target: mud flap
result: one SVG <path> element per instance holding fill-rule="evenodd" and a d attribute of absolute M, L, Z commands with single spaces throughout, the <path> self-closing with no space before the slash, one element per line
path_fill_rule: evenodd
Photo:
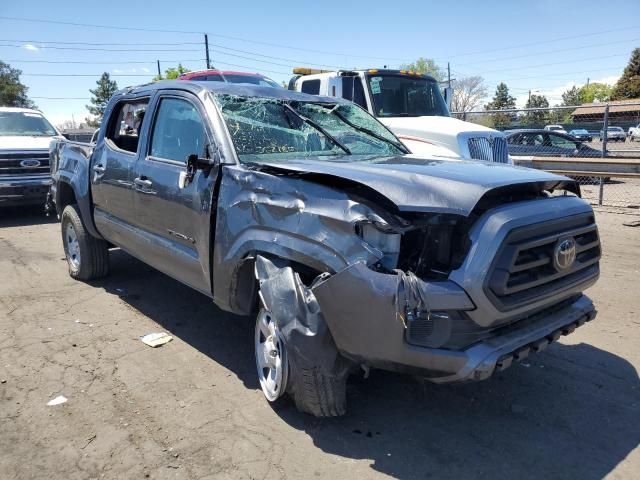
<path fill-rule="evenodd" d="M 257 255 L 255 267 L 256 278 L 259 282 L 261 302 L 265 308 L 271 312 L 284 339 L 294 381 L 289 383 L 294 388 L 302 383 L 295 381 L 295 376 L 305 370 L 312 369 L 326 376 L 344 379 L 353 365 L 340 355 L 325 321 L 315 296 L 309 287 L 305 286 L 298 275 L 284 260 L 272 260 Z"/>

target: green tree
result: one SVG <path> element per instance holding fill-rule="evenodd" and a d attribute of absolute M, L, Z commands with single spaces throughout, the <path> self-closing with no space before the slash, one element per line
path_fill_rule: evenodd
<path fill-rule="evenodd" d="M 640 48 L 635 48 L 632 53 L 629 61 L 623 72 L 623 73 L 613 89 L 611 96 L 611 100 L 631 99 L 640 98 Z"/>
<path fill-rule="evenodd" d="M 573 86 L 573 87 L 565 91 L 562 95 L 562 106 L 573 106 L 580 105 L 581 101 L 580 94 L 580 90 L 577 86 Z"/>
<path fill-rule="evenodd" d="M 611 98 L 612 86 L 608 85 L 609 84 L 595 82 L 585 85 L 580 88 L 580 103 L 592 103 L 596 101 L 601 102 L 607 101 Z"/>
<path fill-rule="evenodd" d="M 181 75 L 190 71 L 190 70 L 186 68 L 179 63 L 177 67 L 170 67 L 166 69 L 164 75 L 156 75 L 153 79 L 154 81 L 163 80 L 168 80 L 177 79 Z"/>
<path fill-rule="evenodd" d="M 497 87 L 492 101 L 485 105 L 485 110 L 496 110 L 511 109 L 515 108 L 515 97 L 511 96 L 507 86 L 505 83 L 501 82 Z M 509 126 L 513 118 L 513 114 L 509 113 L 493 113 L 491 117 L 492 118 L 493 126 L 497 128 L 503 128 Z"/>
<path fill-rule="evenodd" d="M 431 59 L 420 57 L 414 62 L 409 64 L 401 65 L 400 69 L 407 70 L 412 70 L 420 74 L 424 74 L 429 75 L 433 77 L 438 81 L 443 81 L 445 77 L 444 72 L 435 62 L 433 59 Z"/>
<path fill-rule="evenodd" d="M 104 72 L 98 81 L 96 81 L 97 85 L 96 89 L 89 89 L 93 97 L 90 99 L 91 105 L 85 105 L 92 117 L 87 117 L 86 120 L 87 124 L 92 127 L 98 127 L 102 120 L 103 115 L 109 100 L 111 97 L 118 89 L 116 81 L 110 79 L 109 73 Z"/>
<path fill-rule="evenodd" d="M 31 108 L 35 107 L 34 103 L 27 97 L 28 88 L 20 82 L 21 70 L 12 68 L 9 64 L 0 61 L 0 106 L 12 107 Z"/>
<path fill-rule="evenodd" d="M 530 111 L 525 113 L 523 120 L 523 123 L 532 124 L 539 124 L 544 123 L 546 117 L 548 112 L 546 111 Z M 531 94 L 528 99 L 525 106 L 527 108 L 549 108 L 549 103 L 547 99 L 544 95 Z"/>

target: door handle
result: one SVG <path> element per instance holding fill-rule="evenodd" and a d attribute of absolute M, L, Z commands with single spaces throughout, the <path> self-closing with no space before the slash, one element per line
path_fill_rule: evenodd
<path fill-rule="evenodd" d="M 102 164 L 98 164 L 93 167 L 94 172 L 101 174 L 105 172 L 106 170 L 106 169 Z"/>
<path fill-rule="evenodd" d="M 143 177 L 138 177 L 134 179 L 134 181 L 135 185 L 148 188 L 152 186 L 153 182 Z"/>

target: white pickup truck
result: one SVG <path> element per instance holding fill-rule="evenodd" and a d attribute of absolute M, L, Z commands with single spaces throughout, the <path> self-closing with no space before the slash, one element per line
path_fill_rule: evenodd
<path fill-rule="evenodd" d="M 44 205 L 46 196 L 51 183 L 49 160 L 49 145 L 52 139 L 61 137 L 60 133 L 47 121 L 40 111 L 22 108 L 0 107 L 0 207 L 9 206 L 20 206 L 36 204 Z"/>
<path fill-rule="evenodd" d="M 640 124 L 639 124 L 635 127 L 630 127 L 628 130 L 627 136 L 629 137 L 630 142 L 636 140 L 640 140 Z"/>
<path fill-rule="evenodd" d="M 376 117 L 403 141 L 410 151 L 416 154 L 442 156 L 510 163 L 505 135 L 497 130 L 452 118 L 437 81 L 432 77 L 405 70 L 372 69 L 348 71 L 328 71 L 305 68 L 295 68 L 288 89 L 318 95 L 340 97 L 354 102 Z"/>

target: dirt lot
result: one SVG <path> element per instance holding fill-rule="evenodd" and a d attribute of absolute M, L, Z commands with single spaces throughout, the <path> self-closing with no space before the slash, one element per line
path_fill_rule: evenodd
<path fill-rule="evenodd" d="M 640 470 L 640 384 L 637 371 L 640 366 L 640 296 L 637 289 L 640 264 L 640 227 L 623 226 L 640 217 L 602 212 L 597 213 L 604 244 L 601 281 L 590 291 L 600 312 L 598 318 L 544 352 L 485 382 L 454 387 L 425 384 L 413 378 L 374 371 L 368 381 L 353 379 L 348 390 L 349 414 L 339 419 L 319 420 L 297 413 L 289 402 L 274 410 L 263 399 L 254 374 L 252 319 L 232 316 L 217 309 L 208 299 L 120 252 L 112 252 L 112 274 L 106 280 L 87 285 L 68 278 L 59 237 L 59 225 L 34 212 L 2 212 L 0 222 L 0 479 L 174 478 L 254 478 L 258 479 L 417 478 L 637 478 Z M 164 330 L 171 332 L 175 341 L 154 350 L 139 342 L 139 335 Z M 48 401 L 61 394 L 69 399 L 64 405 L 46 406 Z"/>

